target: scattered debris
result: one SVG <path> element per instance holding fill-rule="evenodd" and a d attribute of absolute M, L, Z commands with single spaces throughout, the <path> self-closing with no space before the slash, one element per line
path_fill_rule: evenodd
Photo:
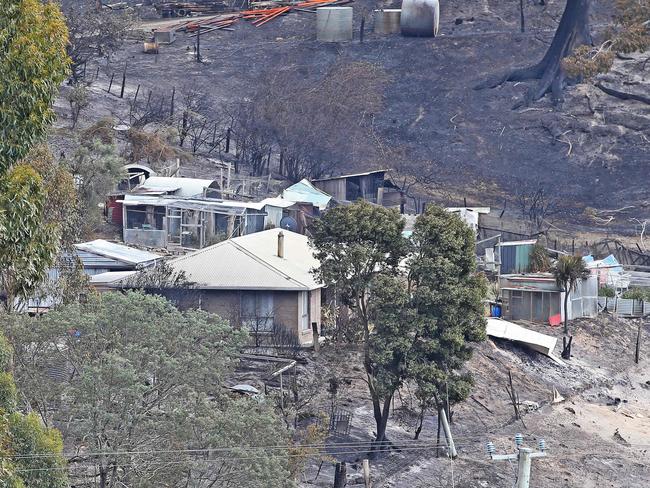
<path fill-rule="evenodd" d="M 622 445 L 626 446 L 630 446 L 630 443 L 624 438 L 622 436 L 619 432 L 619 431 L 618 427 L 615 432 L 612 437 L 613 437 L 614 441 Z"/>

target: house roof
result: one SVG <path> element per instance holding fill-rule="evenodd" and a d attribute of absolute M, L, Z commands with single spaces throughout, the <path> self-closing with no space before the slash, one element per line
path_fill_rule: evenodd
<path fill-rule="evenodd" d="M 137 271 L 115 271 L 111 272 L 105 272 L 90 276 L 90 283 L 93 285 L 108 285 L 114 283 L 119 282 L 137 273 Z"/>
<path fill-rule="evenodd" d="M 307 237 L 290 231 L 276 228 L 227 240 L 172 260 L 168 263 L 176 270 L 184 272 L 189 280 L 202 289 L 243 290 L 285 290 L 306 291 L 323 287 L 310 272 L 320 264 L 315 258 Z M 278 235 L 281 231 L 284 236 L 284 258 L 277 257 Z"/>
<path fill-rule="evenodd" d="M 247 209 L 260 211 L 267 205 L 273 205 L 272 203 L 256 202 L 247 202 L 206 198 L 197 199 L 187 198 L 177 198 L 173 196 L 159 195 L 125 194 L 123 199 L 117 200 L 125 206 L 131 206 L 148 205 L 162 207 L 178 208 L 209 211 L 210 212 L 224 214 L 241 215 L 245 213 Z"/>
<path fill-rule="evenodd" d="M 502 247 L 513 246 L 529 245 L 533 245 L 537 243 L 537 240 L 523 240 L 519 241 L 508 241 L 500 242 L 498 245 Z"/>
<path fill-rule="evenodd" d="M 149 194 L 158 194 L 173 193 L 174 196 L 190 197 L 197 196 L 202 196 L 204 189 L 210 187 L 216 180 L 189 178 L 151 176 L 142 184 L 135 188 L 134 192 Z"/>
<path fill-rule="evenodd" d="M 289 187 L 283 191 L 281 198 L 294 203 L 303 202 L 310 203 L 322 210 L 324 210 L 332 199 L 330 195 L 315 187 L 307 180 L 304 179 L 299 182 Z"/>
<path fill-rule="evenodd" d="M 129 264 L 134 265 L 140 265 L 147 264 L 162 258 L 161 255 L 141 250 L 121 244 L 114 243 L 101 239 L 75 244 L 77 250 Z M 83 256 L 80 256 L 84 262 Z"/>
<path fill-rule="evenodd" d="M 349 178 L 353 177 L 368 176 L 374 174 L 381 173 L 385 173 L 389 171 L 388 169 L 382 169 L 380 170 L 375 170 L 361 173 L 349 174 L 318 179 L 314 179 L 313 182 L 324 181 L 335 180 Z"/>

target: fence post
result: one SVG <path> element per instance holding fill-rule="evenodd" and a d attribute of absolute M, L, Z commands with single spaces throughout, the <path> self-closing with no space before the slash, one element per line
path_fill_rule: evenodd
<path fill-rule="evenodd" d="M 125 65 L 122 76 L 122 82 L 120 94 L 120 98 L 123 98 L 125 89 L 126 79 L 126 72 L 127 66 L 125 62 Z"/>

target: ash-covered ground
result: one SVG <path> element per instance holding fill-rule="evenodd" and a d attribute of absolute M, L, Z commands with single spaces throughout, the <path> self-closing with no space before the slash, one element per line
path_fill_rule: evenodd
<path fill-rule="evenodd" d="M 99 86 L 114 72 L 117 85 L 126 62 L 128 87 L 165 93 L 190 87 L 201 90 L 219 112 L 225 104 L 253 92 L 271 73 L 288 70 L 298 78 L 321 78 L 335 63 L 362 60 L 382 66 L 391 78 L 386 89 L 384 109 L 374 117 L 379 136 L 394 150 L 385 161 L 378 161 L 374 140 L 361 141 L 348 162 L 349 170 L 381 166 L 435 169 L 436 184 L 480 200 L 511 195 L 520 187 L 541 185 L 549 192 L 564 199 L 567 214 L 579 216 L 586 206 L 610 210 L 633 204 L 629 217 L 641 217 L 650 214 L 650 107 L 639 102 L 616 100 L 587 83 L 567 88 L 565 104 L 554 108 L 548 98 L 520 110 L 511 110 L 514 103 L 526 93 L 529 83 L 509 83 L 497 89 L 474 91 L 475 84 L 511 66 L 527 65 L 540 58 L 551 39 L 565 1 L 526 2 L 526 33 L 520 34 L 518 3 L 502 0 L 471 1 L 455 0 L 442 3 L 441 33 L 436 39 L 373 35 L 370 10 L 391 4 L 361 0 L 352 4 L 355 9 L 355 41 L 328 44 L 315 41 L 315 13 L 295 12 L 258 27 L 240 20 L 231 31 L 216 31 L 201 36 L 202 63 L 193 62 L 194 38 L 180 32 L 174 44 L 161 46 L 159 55 L 144 55 L 141 40 L 132 40 L 101 69 Z M 650 63 L 645 63 L 648 53 L 633 55 L 634 60 L 617 60 L 613 71 L 604 77 L 611 85 L 640 93 L 647 92 Z M 591 18 L 596 38 L 611 14 L 611 1 L 595 1 Z M 369 18 L 363 44 L 358 41 L 358 25 L 364 11 Z"/>
<path fill-rule="evenodd" d="M 570 325 L 574 340 L 571 360 L 562 365 L 543 355 L 509 342 L 488 340 L 478 346 L 467 367 L 476 381 L 469 399 L 453 408 L 453 432 L 459 455 L 453 463 L 443 453 L 436 458 L 436 416 L 428 412 L 419 441 L 412 441 L 418 419 L 407 387 L 395 399 L 387 435 L 399 449 L 371 460 L 372 486 L 402 488 L 458 487 L 469 488 L 502 488 L 514 486 L 516 463 L 490 461 L 485 448 L 486 441 L 492 441 L 499 454 L 515 452 L 514 435 L 522 432 L 526 445 L 535 449 L 540 438 L 545 439 L 548 457 L 534 460 L 531 486 L 538 488 L 582 488 L 593 487 L 642 488 L 647 487 L 650 473 L 650 342 L 643 343 L 640 364 L 633 363 L 638 322 L 631 320 L 619 320 L 605 314 L 596 319 L 581 319 Z M 369 443 L 373 439 L 374 419 L 358 351 L 330 344 L 316 356 L 310 355 L 299 369 L 302 383 L 310 374 L 321 378 L 320 393 L 303 412 L 303 416 L 329 413 L 331 399 L 327 391 L 328 373 L 345 378 L 337 394 L 337 407 L 353 413 L 350 435 L 329 438 L 327 453 L 319 474 L 320 456 L 311 460 L 303 478 L 302 488 L 332 486 L 335 459 L 347 461 L 350 484 L 362 476 L 361 459 L 367 455 L 361 442 Z M 512 372 L 514 388 L 522 405 L 523 421 L 515 419 L 507 391 L 508 371 Z M 562 329 L 526 323 L 528 328 L 559 338 L 554 355 L 560 356 Z M 564 399 L 554 404 L 554 388 Z"/>

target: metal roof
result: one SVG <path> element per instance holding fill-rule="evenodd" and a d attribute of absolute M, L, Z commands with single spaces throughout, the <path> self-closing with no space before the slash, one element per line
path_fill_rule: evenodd
<path fill-rule="evenodd" d="M 511 246 L 529 245 L 533 245 L 537 243 L 537 240 L 523 240 L 519 241 L 508 241 L 499 243 L 498 245 L 502 247 Z"/>
<path fill-rule="evenodd" d="M 137 249 L 121 244 L 114 243 L 101 239 L 96 240 L 83 243 L 75 244 L 75 248 L 79 251 L 84 251 L 88 253 L 124 263 L 134 265 L 141 265 L 151 263 L 163 257 L 161 255 Z M 80 257 L 86 267 L 86 260 L 82 254 Z M 92 260 L 92 256 L 87 256 L 89 265 Z"/>
<path fill-rule="evenodd" d="M 310 270 L 319 267 L 319 262 L 315 259 L 307 237 L 290 231 L 276 228 L 230 239 L 172 260 L 168 263 L 177 271 L 183 271 L 189 280 L 202 289 L 245 290 L 285 290 L 306 291 L 323 287 L 315 279 Z M 284 258 L 277 257 L 278 235 L 282 231 L 284 235 Z"/>
<path fill-rule="evenodd" d="M 289 201 L 293 203 L 310 203 L 322 210 L 324 210 L 332 199 L 330 195 L 313 186 L 308 180 L 304 179 L 299 182 L 289 187 L 283 191 L 281 198 Z"/>
<path fill-rule="evenodd" d="M 135 192 L 154 194 L 173 193 L 174 196 L 182 196 L 187 197 L 202 196 L 205 188 L 209 188 L 216 180 L 191 178 L 171 177 L 150 176 L 145 182 L 134 189 Z"/>
<path fill-rule="evenodd" d="M 90 276 L 90 282 L 92 285 L 111 284 L 122 280 L 134 275 L 138 271 L 117 271 L 113 272 L 107 272 L 94 275 Z"/>
<path fill-rule="evenodd" d="M 320 181 L 325 181 L 341 179 L 349 178 L 353 177 L 368 176 L 374 174 L 381 173 L 385 173 L 391 170 L 388 169 L 383 169 L 379 170 L 375 170 L 361 173 L 349 174 L 337 176 L 330 177 L 311 180 L 315 182 Z"/>

